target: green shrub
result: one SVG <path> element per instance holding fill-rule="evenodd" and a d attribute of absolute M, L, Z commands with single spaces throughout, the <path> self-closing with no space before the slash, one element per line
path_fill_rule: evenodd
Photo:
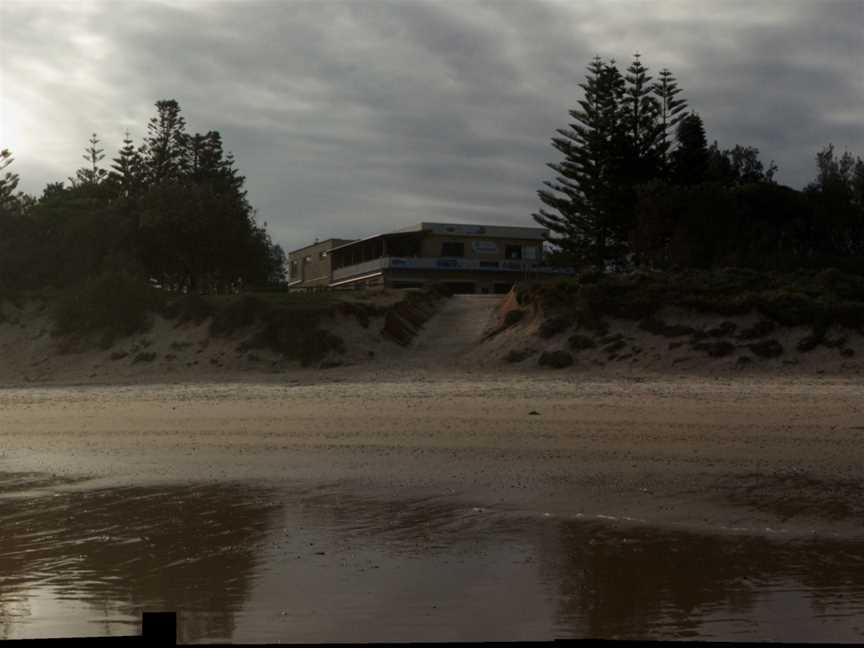
<path fill-rule="evenodd" d="M 704 351 L 708 356 L 718 358 L 728 356 L 735 352 L 735 345 L 727 341 L 708 341 L 692 343 L 691 347 L 695 350 Z"/>
<path fill-rule="evenodd" d="M 107 348 L 117 339 L 146 330 L 150 325 L 152 312 L 160 311 L 165 299 L 164 294 L 130 275 L 122 274 L 104 274 L 89 280 L 60 299 L 54 313 L 54 335 L 65 336 L 87 337 L 98 334 L 102 346 Z"/>
<path fill-rule="evenodd" d="M 532 349 L 514 349 L 509 351 L 504 360 L 509 363 L 518 363 L 523 361 L 535 353 L 537 352 Z"/>
<path fill-rule="evenodd" d="M 572 322 L 567 316 L 554 316 L 544 320 L 541 324 L 538 330 L 537 335 L 542 338 L 547 339 L 563 332 L 571 326 Z"/>
<path fill-rule="evenodd" d="M 609 316 L 640 320 L 640 327 L 659 335 L 687 334 L 682 330 L 667 329 L 655 314 L 662 307 L 678 307 L 704 313 L 737 316 L 757 311 L 767 319 L 740 333 L 739 339 L 754 339 L 770 334 L 773 322 L 786 326 L 812 326 L 817 330 L 824 330 L 834 324 L 864 331 L 864 277 L 829 269 L 817 272 L 771 273 L 727 268 L 725 269 L 676 272 L 638 272 L 583 275 L 559 281 L 517 284 L 515 291 L 520 305 L 538 304 L 547 312 L 572 314 L 580 328 L 588 328 L 586 322 L 602 322 L 602 318 Z M 734 333 L 728 329 L 716 331 L 720 338 Z"/>
<path fill-rule="evenodd" d="M 811 351 L 821 344 L 824 338 L 820 335 L 813 334 L 804 337 L 797 343 L 797 350 L 803 353 Z"/>
<path fill-rule="evenodd" d="M 750 327 L 742 329 L 739 333 L 737 337 L 742 340 L 749 340 L 767 336 L 776 330 L 776 324 L 770 320 L 760 320 Z"/>
<path fill-rule="evenodd" d="M 272 312 L 273 308 L 270 304 L 260 298 L 249 295 L 243 295 L 217 309 L 210 324 L 210 334 L 214 336 L 231 334 L 238 330 L 252 326 L 257 322 L 263 320 L 266 315 Z"/>
<path fill-rule="evenodd" d="M 573 334 L 568 339 L 568 344 L 571 349 L 575 351 L 578 351 L 596 348 L 597 344 L 593 339 L 587 336 L 579 334 Z"/>
<path fill-rule="evenodd" d="M 194 294 L 185 295 L 174 300 L 167 305 L 163 312 L 166 317 L 170 319 L 176 319 L 181 323 L 191 322 L 198 325 L 208 318 L 213 316 L 216 310 L 213 304 L 202 295 Z"/>
<path fill-rule="evenodd" d="M 572 365 L 574 361 L 572 356 L 569 352 L 562 350 L 558 350 L 556 351 L 546 351 L 541 354 L 538 359 L 538 364 L 541 366 L 555 368 L 564 368 Z"/>
<path fill-rule="evenodd" d="M 644 318 L 638 324 L 639 328 L 656 335 L 660 335 L 664 337 L 678 337 L 695 334 L 696 330 L 692 327 L 685 325 L 671 325 L 653 316 Z"/>
<path fill-rule="evenodd" d="M 747 345 L 751 352 L 760 357 L 767 358 L 773 358 L 782 355 L 784 350 L 782 345 L 775 339 L 770 339 Z"/>
<path fill-rule="evenodd" d="M 507 327 L 513 326 L 518 323 L 524 318 L 525 314 L 524 310 L 515 309 L 507 312 L 504 318 L 504 326 Z"/>

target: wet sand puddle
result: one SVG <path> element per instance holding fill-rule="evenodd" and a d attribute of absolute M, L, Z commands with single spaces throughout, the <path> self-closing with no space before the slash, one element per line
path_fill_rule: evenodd
<path fill-rule="evenodd" d="M 0 474 L 0 638 L 136 634 L 142 608 L 179 610 L 182 641 L 344 641 L 549 639 L 554 637 L 764 639 L 794 641 L 860 641 L 864 633 L 864 538 L 830 539 L 770 538 L 730 533 L 705 534 L 665 530 L 607 520 L 569 519 L 468 507 L 443 498 L 376 499 L 351 495 L 340 485 L 301 488 L 286 484 L 240 482 L 93 488 L 86 483 L 31 474 Z"/>

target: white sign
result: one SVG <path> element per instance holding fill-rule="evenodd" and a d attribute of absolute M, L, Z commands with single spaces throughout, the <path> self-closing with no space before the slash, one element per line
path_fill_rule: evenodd
<path fill-rule="evenodd" d="M 480 254 L 498 254 L 498 247 L 496 243 L 492 241 L 485 241 L 481 240 L 479 241 L 473 241 L 472 244 L 474 251 Z"/>

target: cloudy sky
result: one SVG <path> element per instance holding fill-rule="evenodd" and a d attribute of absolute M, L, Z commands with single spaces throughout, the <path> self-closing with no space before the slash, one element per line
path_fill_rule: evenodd
<path fill-rule="evenodd" d="M 158 98 L 177 98 L 191 131 L 219 130 L 247 178 L 250 198 L 278 241 L 290 249 L 317 238 L 361 236 L 422 220 L 530 225 L 540 182 L 550 176 L 544 164 L 557 157 L 548 140 L 580 96 L 578 85 L 593 54 L 615 58 L 626 66 L 635 51 L 653 71 L 669 66 L 678 79 L 692 108 L 703 116 L 710 140 L 753 145 L 779 164 L 779 181 L 798 188 L 814 176 L 814 153 L 829 141 L 864 156 L 864 0 L 670 1 L 492 1 L 420 0 L 155 2 L 120 0 L 102 3 L 0 0 L 0 148 L 12 148 L 24 190 L 39 193 L 46 182 L 73 175 L 90 132 L 98 131 L 112 157 L 127 128 L 138 142 Z"/>

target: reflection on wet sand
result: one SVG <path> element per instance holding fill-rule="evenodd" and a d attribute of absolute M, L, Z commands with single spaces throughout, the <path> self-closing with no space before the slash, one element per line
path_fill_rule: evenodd
<path fill-rule="evenodd" d="M 225 638 L 234 635 L 234 611 L 248 598 L 259 539 L 271 525 L 274 499 L 261 490 L 246 488 L 239 490 L 230 484 L 198 486 L 116 488 L 108 490 L 43 492 L 50 484 L 22 478 L 38 489 L 30 498 L 19 492 L 0 499 L 1 526 L 0 551 L 0 638 L 139 633 L 142 608 L 191 611 L 182 618 L 185 636 L 199 638 Z"/>
<path fill-rule="evenodd" d="M 86 490 L 34 475 L 4 475 L 0 500 L 0 637 L 124 634 L 136 633 L 141 608 L 179 610 L 182 640 L 284 641 L 341 641 L 549 639 L 555 636 L 809 640 L 852 641 L 864 635 L 864 540 L 778 540 L 736 534 L 705 535 L 593 520 L 567 520 L 466 506 L 442 497 L 360 497 L 339 483 L 300 490 L 292 485 L 259 485 L 240 482 Z"/>
<path fill-rule="evenodd" d="M 656 636 L 671 638 L 752 638 L 787 641 L 857 641 L 864 635 L 864 540 L 780 540 L 732 534 L 715 535 L 672 532 L 637 525 L 618 529 L 594 523 L 561 524 L 558 548 L 546 569 L 548 579 L 560 581 L 559 626 L 581 636 L 632 638 Z"/>

